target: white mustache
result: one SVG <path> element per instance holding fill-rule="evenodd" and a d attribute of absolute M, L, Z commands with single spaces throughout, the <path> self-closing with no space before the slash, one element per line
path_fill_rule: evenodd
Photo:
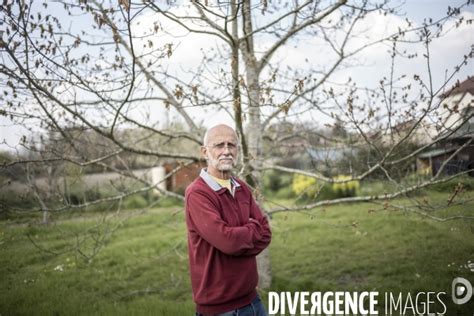
<path fill-rule="evenodd" d="M 218 158 L 219 161 L 223 160 L 227 160 L 231 159 L 229 160 L 234 161 L 234 158 L 231 156 L 226 156 Z"/>

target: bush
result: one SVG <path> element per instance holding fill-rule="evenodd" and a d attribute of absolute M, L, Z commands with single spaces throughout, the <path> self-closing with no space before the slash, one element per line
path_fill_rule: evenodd
<path fill-rule="evenodd" d="M 125 209 L 132 209 L 143 208 L 147 206 L 148 204 L 147 200 L 142 195 L 136 194 L 138 195 L 133 195 L 126 198 L 125 199 L 123 204 Z"/>
<path fill-rule="evenodd" d="M 263 175 L 263 181 L 262 179 L 263 187 L 263 194 L 271 198 L 284 199 L 289 199 L 295 197 L 295 195 L 292 189 L 292 182 L 293 180 L 292 175 L 278 171 L 272 170 L 266 171 Z"/>
<path fill-rule="evenodd" d="M 315 178 L 314 178 L 299 174 L 295 174 L 293 178 L 292 187 L 293 191 L 298 195 L 314 196 L 318 191 L 319 187 Z"/>
<path fill-rule="evenodd" d="M 16 208 L 21 208 L 26 209 L 36 207 L 38 202 L 34 195 L 30 192 L 19 193 L 15 191 L 11 190 L 5 190 L 4 192 L 0 192 L 0 210 L 4 208 L 7 209 L 11 207 Z"/>
<path fill-rule="evenodd" d="M 292 182 L 292 176 L 289 174 L 273 170 L 272 170 L 265 172 L 263 176 L 263 190 L 266 192 L 271 192 L 275 193 L 290 186 Z"/>
<path fill-rule="evenodd" d="M 77 205 L 82 204 L 86 202 L 94 201 L 107 196 L 106 191 L 102 190 L 96 185 L 92 186 L 88 186 L 81 181 L 76 181 L 69 185 L 67 192 L 64 193 L 64 197 L 68 204 Z"/>
<path fill-rule="evenodd" d="M 342 183 L 333 183 L 332 185 L 332 189 L 336 194 L 337 196 L 342 197 L 349 197 L 356 196 L 360 188 L 360 183 L 356 180 L 346 182 Z M 335 177 L 334 176 L 334 180 L 347 180 L 351 179 L 351 176 L 345 175 L 339 175 Z"/>
<path fill-rule="evenodd" d="M 320 200 L 333 199 L 344 197 L 356 196 L 360 188 L 360 184 L 359 181 L 354 180 L 342 183 L 333 183 L 332 185 L 318 181 L 314 178 L 303 175 L 297 174 L 293 176 L 292 189 L 295 194 L 302 197 L 305 200 L 312 200 L 316 199 Z M 343 175 L 339 175 L 333 178 L 335 180 L 346 180 L 351 179 L 351 176 Z"/>
<path fill-rule="evenodd" d="M 162 196 L 164 197 L 160 197 L 156 205 L 158 207 L 167 207 L 182 206 L 183 204 L 182 200 L 180 200 L 180 199 L 168 196 Z"/>
<path fill-rule="evenodd" d="M 272 194 L 271 192 L 270 195 L 278 199 L 288 199 L 296 197 L 290 185 L 286 187 L 282 188 L 276 192 Z"/>
<path fill-rule="evenodd" d="M 474 178 L 472 177 L 466 176 L 462 176 L 445 182 L 436 184 L 428 187 L 429 190 L 431 190 L 439 192 L 453 192 L 458 185 L 458 184 L 462 184 L 462 187 L 466 190 L 474 190 Z"/>

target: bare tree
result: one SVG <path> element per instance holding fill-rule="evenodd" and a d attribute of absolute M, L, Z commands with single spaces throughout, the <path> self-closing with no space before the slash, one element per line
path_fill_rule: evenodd
<path fill-rule="evenodd" d="M 467 3 L 457 8 L 449 8 L 445 16 L 418 23 L 400 18 L 396 4 L 356 0 L 284 2 L 233 0 L 227 2 L 195 1 L 180 6 L 149 1 L 136 3 L 125 0 L 116 5 L 100 1 L 36 3 L 25 1 L 6 2 L 1 7 L 5 29 L 0 42 L 3 109 L 1 113 L 36 134 L 47 129 L 52 130 L 62 139 L 64 150 L 46 149 L 41 142 L 23 141 L 22 147 L 39 152 L 33 159 L 20 158 L 4 165 L 62 163 L 80 166 L 96 166 L 138 180 L 142 186 L 107 198 L 83 202 L 80 206 L 121 199 L 125 196 L 152 189 L 157 185 L 135 175 L 127 168 L 117 168 L 117 161 L 123 153 L 153 159 L 169 158 L 185 162 L 199 161 L 200 157 L 182 150 L 172 150 L 183 141 L 187 147 L 201 145 L 203 115 L 230 115 L 241 139 L 242 163 L 240 173 L 254 189 L 259 201 L 263 202 L 261 174 L 266 170 L 305 175 L 320 182 L 316 197 L 325 185 L 340 184 L 380 177 L 391 184 L 386 193 L 325 200 L 318 199 L 291 207 L 266 207 L 267 213 L 309 210 L 322 205 L 362 201 L 388 201 L 471 172 L 472 165 L 445 176 L 447 167 L 466 149 L 471 147 L 472 138 L 456 147 L 432 175 L 408 183 L 403 176 L 410 172 L 418 154 L 442 144 L 459 132 L 473 115 L 468 113 L 446 127 L 441 96 L 446 94 L 473 54 L 471 43 L 466 43 L 465 51 L 460 52 L 454 69 L 447 69 L 443 79 L 432 72 L 432 43 L 456 28 L 472 23 L 461 14 Z M 358 57 L 379 47 L 386 47 L 387 73 L 373 85 L 352 78 L 364 64 Z M 179 37 L 182 43 L 206 41 L 202 53 L 196 50 L 183 52 L 194 57 L 194 65 L 185 64 L 186 70 L 175 66 L 180 52 Z M 384 20 L 395 17 L 398 25 L 384 33 L 373 34 L 367 21 Z M 417 73 L 401 73 L 397 67 L 406 60 L 415 60 L 424 65 Z M 268 287 L 271 279 L 267 252 L 261 257 L 262 287 Z M 52 208 L 39 198 L 39 211 L 60 211 L 77 207 L 66 203 Z M 284 156 L 305 160 L 309 163 L 304 167 L 283 163 Z M 415 203 L 410 206 L 400 206 L 434 218 Z M 98 139 L 106 140 L 102 151 L 84 150 L 98 146 Z M 185 127 L 178 131 L 170 124 L 170 120 L 179 120 Z M 87 139 L 76 134 L 78 130 L 98 136 Z M 337 150 L 342 156 L 338 159 L 330 158 L 329 150 Z M 315 149 L 326 154 L 326 159 L 316 158 Z M 163 190 L 162 194 L 177 195 Z"/>

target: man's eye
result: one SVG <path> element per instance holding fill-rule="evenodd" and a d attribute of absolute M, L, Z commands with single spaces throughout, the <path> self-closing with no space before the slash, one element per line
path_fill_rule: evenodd
<path fill-rule="evenodd" d="M 236 148 L 236 144 L 231 143 L 227 143 L 223 142 L 224 143 L 220 143 L 213 145 L 213 149 L 214 148 L 221 150 L 227 147 L 228 149 L 233 150 Z"/>

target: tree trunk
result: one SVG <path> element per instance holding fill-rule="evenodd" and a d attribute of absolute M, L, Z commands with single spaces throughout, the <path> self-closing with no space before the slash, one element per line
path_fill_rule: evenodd
<path fill-rule="evenodd" d="M 232 83 L 233 106 L 235 121 L 235 128 L 240 137 L 241 151 L 244 166 L 248 166 L 248 161 L 249 159 L 247 143 L 243 125 L 243 117 L 241 97 L 240 86 L 240 80 L 239 78 L 240 74 L 239 61 L 240 63 L 239 52 L 238 25 L 238 19 L 233 19 L 231 31 L 232 33 L 231 51 L 232 51 L 231 61 Z M 231 0 L 231 16 L 237 16 L 238 6 L 236 2 L 238 0 Z"/>
<path fill-rule="evenodd" d="M 246 84 L 248 96 L 248 115 L 249 121 L 247 138 L 249 162 L 249 166 L 251 173 L 251 183 L 256 189 L 256 197 L 258 205 L 262 205 L 260 190 L 261 186 L 261 172 L 259 167 L 261 166 L 262 140 L 262 128 L 259 103 L 260 101 L 259 64 L 255 56 L 252 32 L 253 30 L 251 16 L 251 2 L 246 0 L 242 5 L 242 22 L 244 38 L 242 40 L 241 47 L 246 73 Z M 269 252 L 267 247 L 257 258 L 259 274 L 259 288 L 269 288 L 271 284 L 271 265 Z"/>
<path fill-rule="evenodd" d="M 261 126 L 261 119 L 258 104 L 260 93 L 258 78 L 253 71 L 247 68 L 247 78 L 250 102 L 249 103 L 249 115 L 248 138 L 250 161 L 252 165 L 252 174 L 253 184 L 256 189 L 256 194 L 257 203 L 262 206 L 262 201 L 260 191 L 262 181 L 261 180 L 262 174 L 260 170 L 261 164 L 262 133 Z M 267 247 L 257 258 L 259 274 L 259 288 L 269 288 L 271 284 L 271 265 L 269 252 Z"/>

